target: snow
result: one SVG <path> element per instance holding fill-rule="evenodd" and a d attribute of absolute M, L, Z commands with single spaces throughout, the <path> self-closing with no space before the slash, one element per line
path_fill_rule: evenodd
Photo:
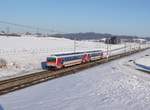
<path fill-rule="evenodd" d="M 150 67 L 150 56 L 146 57 L 145 55 L 145 57 L 138 59 L 135 61 L 137 64 L 146 65 L 144 66 Z"/>
<path fill-rule="evenodd" d="M 46 57 L 50 55 L 51 54 L 57 53 L 72 52 L 74 51 L 74 41 L 72 40 L 67 39 L 63 38 L 43 37 L 28 36 L 16 37 L 8 37 L 0 36 L 0 59 L 5 59 L 8 64 L 7 63 L 7 68 L 0 68 L 0 80 L 11 77 L 17 75 L 29 74 L 36 71 L 42 71 L 41 64 L 41 62 L 46 60 Z M 76 41 L 75 43 L 76 47 L 76 51 L 95 50 L 102 49 L 100 50 L 105 50 L 107 49 L 106 44 L 97 42 L 87 41 Z M 111 45 L 111 48 L 109 45 L 109 49 L 114 49 L 117 48 L 124 47 L 124 44 L 119 44 L 117 45 Z"/>
<path fill-rule="evenodd" d="M 147 54 L 150 54 L 150 50 L 146 50 L 146 51 L 127 57 L 101 65 L 82 71 L 76 74 L 66 76 L 49 81 L 27 88 L 14 92 L 1 96 L 0 97 L 0 105 L 6 110 L 150 110 L 150 75 L 144 72 L 136 70 L 135 65 L 129 60 L 136 60 L 143 57 Z"/>
<path fill-rule="evenodd" d="M 147 55 L 142 58 L 138 59 L 134 61 L 136 66 L 137 66 L 137 69 L 148 72 L 150 72 L 150 59 L 149 55 L 147 56 Z"/>

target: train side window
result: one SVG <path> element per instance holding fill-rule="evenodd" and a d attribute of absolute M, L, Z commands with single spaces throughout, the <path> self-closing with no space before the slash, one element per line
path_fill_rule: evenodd
<path fill-rule="evenodd" d="M 49 62 L 56 62 L 56 58 L 54 57 L 48 57 L 47 60 Z"/>

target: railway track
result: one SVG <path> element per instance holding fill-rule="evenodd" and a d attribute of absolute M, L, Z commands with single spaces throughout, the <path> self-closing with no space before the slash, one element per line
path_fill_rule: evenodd
<path fill-rule="evenodd" d="M 43 71 L 39 72 L 26 75 L 13 78 L 1 81 L 0 82 L 0 95 L 4 94 L 20 89 L 37 84 L 38 83 L 39 83 L 56 78 L 64 76 L 69 74 L 73 74 L 84 69 L 98 65 L 102 63 L 105 63 L 109 61 L 117 59 L 122 57 L 127 56 L 134 53 L 138 53 L 137 52 L 146 50 L 148 48 L 134 51 L 132 51 L 124 53 L 111 56 L 107 59 L 102 59 L 86 63 L 73 66 L 65 68 L 59 70 L 49 71 Z"/>

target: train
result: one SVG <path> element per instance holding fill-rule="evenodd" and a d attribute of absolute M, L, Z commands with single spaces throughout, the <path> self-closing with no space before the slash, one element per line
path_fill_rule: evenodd
<path fill-rule="evenodd" d="M 45 69 L 60 69 L 62 68 L 71 66 L 79 64 L 85 63 L 96 60 L 103 58 L 104 58 L 108 57 L 106 52 L 105 52 L 101 50 L 95 50 L 93 51 L 89 51 L 79 52 L 69 53 L 57 54 L 53 54 L 46 58 L 45 67 Z"/>
<path fill-rule="evenodd" d="M 46 60 L 47 61 L 41 62 L 41 65 L 43 69 L 51 70 L 56 69 L 60 69 L 62 68 L 71 66 L 79 64 L 86 63 L 91 61 L 98 60 L 104 58 L 109 58 L 107 57 L 115 55 L 117 54 L 124 53 L 125 49 L 124 51 L 124 47 L 120 47 L 120 48 L 113 49 L 108 51 L 109 52 L 100 50 L 87 51 L 79 52 L 67 53 L 57 54 L 53 54 L 47 57 Z"/>

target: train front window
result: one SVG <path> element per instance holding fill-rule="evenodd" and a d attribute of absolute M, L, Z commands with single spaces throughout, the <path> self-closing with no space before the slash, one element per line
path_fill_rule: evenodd
<path fill-rule="evenodd" d="M 46 59 L 48 60 L 46 61 L 51 62 L 56 62 L 56 58 L 54 57 L 50 57 Z"/>

